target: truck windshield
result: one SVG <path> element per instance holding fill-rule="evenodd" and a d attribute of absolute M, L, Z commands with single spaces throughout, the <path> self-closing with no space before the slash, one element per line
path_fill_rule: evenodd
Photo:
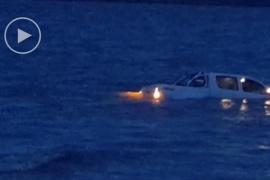
<path fill-rule="evenodd" d="M 197 74 L 198 73 L 192 73 L 194 74 L 189 74 L 187 75 L 179 81 L 176 83 L 175 84 L 175 85 L 180 86 L 187 86 L 190 80 L 194 78 Z"/>

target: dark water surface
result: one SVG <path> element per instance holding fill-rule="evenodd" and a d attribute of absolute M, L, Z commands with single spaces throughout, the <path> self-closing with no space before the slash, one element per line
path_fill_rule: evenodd
<path fill-rule="evenodd" d="M 270 82 L 270 9 L 242 8 L 197 7 L 166 5 L 122 4 L 75 2 L 53 2 L 17 3 L 14 10 L 15 3 L 5 2 L 0 5 L 1 28 L 18 16 L 26 16 L 35 20 L 40 26 L 43 37 L 39 48 L 31 54 L 23 56 L 14 54 L 6 47 L 2 35 L 1 42 L 0 66 L 1 70 L 0 109 L 0 179 L 7 179 L 163 179 L 270 179 L 270 139 L 269 108 L 265 106 L 263 100 L 250 101 L 246 104 L 234 100 L 232 104 L 222 104 L 220 100 L 210 99 L 174 101 L 158 103 L 129 101 L 116 96 L 120 91 L 137 90 L 146 85 L 159 82 L 172 83 L 184 72 L 201 70 L 250 75 L 265 82 Z"/>

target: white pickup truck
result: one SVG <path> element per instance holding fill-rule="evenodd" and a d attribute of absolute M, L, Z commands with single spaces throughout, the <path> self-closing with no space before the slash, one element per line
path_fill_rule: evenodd
<path fill-rule="evenodd" d="M 189 74 L 186 75 L 174 84 L 156 84 L 149 86 L 143 87 L 140 92 L 127 92 L 121 95 L 137 98 L 159 100 L 164 99 L 178 99 L 201 98 L 241 98 L 245 99 L 264 98 L 270 98 L 270 88 L 269 88 L 253 78 L 247 76 L 230 74 L 216 73 L 212 73 L 199 72 L 195 73 Z"/>

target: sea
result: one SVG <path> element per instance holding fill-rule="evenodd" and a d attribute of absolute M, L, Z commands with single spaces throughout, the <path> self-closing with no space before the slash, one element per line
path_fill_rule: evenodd
<path fill-rule="evenodd" d="M 264 100 L 248 100 L 244 103 L 240 100 L 232 100 L 229 104 L 220 99 L 203 99 L 165 100 L 161 102 L 141 101 L 123 98 L 118 93 L 129 91 L 138 91 L 141 87 L 158 83 L 174 84 L 184 73 L 200 71 L 228 73 L 248 75 L 270 85 L 270 8 L 202 6 L 190 6 L 166 4 L 123 3 L 75 1 L 25 1 L 2 1 L 0 5 L 0 70 L 0 179 L 7 180 L 70 180 L 197 180 L 201 179 L 220 180 L 270 180 L 270 109 Z M 7 24 L 17 17 L 27 17 L 33 19 L 40 27 L 42 34 L 41 44 L 31 53 L 23 55 L 14 53 L 6 46 L 3 35 Z"/>

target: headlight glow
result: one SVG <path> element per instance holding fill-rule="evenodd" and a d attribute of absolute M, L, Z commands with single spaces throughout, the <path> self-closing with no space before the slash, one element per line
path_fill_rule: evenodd
<path fill-rule="evenodd" d="M 120 96 L 129 98 L 134 99 L 142 99 L 143 98 L 143 94 L 142 91 L 137 92 L 133 92 L 129 91 L 130 92 L 122 92 L 121 91 Z"/>
<path fill-rule="evenodd" d="M 268 88 L 267 87 L 266 92 L 270 94 L 270 88 Z"/>
<path fill-rule="evenodd" d="M 156 87 L 154 93 L 153 94 L 153 98 L 157 100 L 158 99 L 161 97 L 161 93 L 159 91 L 158 87 Z"/>

